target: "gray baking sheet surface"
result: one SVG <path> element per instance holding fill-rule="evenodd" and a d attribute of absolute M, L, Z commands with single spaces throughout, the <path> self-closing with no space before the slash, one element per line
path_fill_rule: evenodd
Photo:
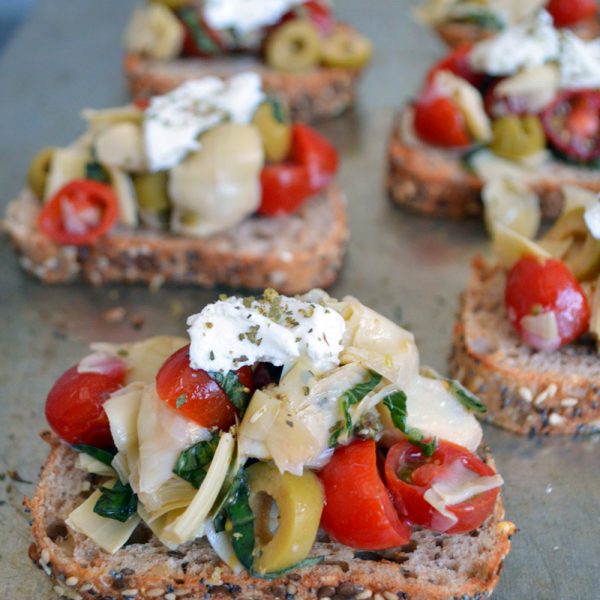
<path fill-rule="evenodd" d="M 352 237 L 343 274 L 331 291 L 336 296 L 350 294 L 415 331 L 423 361 L 444 372 L 458 294 L 467 280 L 471 256 L 488 250 L 484 230 L 478 222 L 452 223 L 418 219 L 391 206 L 384 193 L 385 148 L 394 111 L 415 93 L 427 68 L 444 50 L 432 34 L 412 23 L 409 4 L 399 0 L 337 0 L 338 13 L 368 34 L 376 45 L 376 56 L 362 83 L 360 103 L 354 112 L 320 127 L 341 148 L 341 184 L 347 190 Z M 184 318 L 216 298 L 219 291 L 172 287 L 152 292 L 142 287 L 91 288 L 82 286 L 44 287 L 20 271 L 5 236 L 0 242 L 0 379 L 2 390 L 0 413 L 0 589 L 4 598 L 54 599 L 51 582 L 26 557 L 31 541 L 27 516 L 20 507 L 23 495 L 30 495 L 47 451 L 36 433 L 44 427 L 44 397 L 55 379 L 82 356 L 91 340 L 133 340 L 160 333 L 184 333 Z M 0 177 L 3 205 L 21 189 L 30 157 L 41 147 L 69 143 L 82 129 L 81 108 L 117 105 L 128 99 L 121 73 L 121 34 L 134 2 L 123 0 L 43 0 L 0 57 Z M 600 438 L 526 439 L 486 426 L 486 437 L 505 481 L 504 494 L 507 516 L 519 526 L 495 596 L 499 600 L 600 599 Z"/>

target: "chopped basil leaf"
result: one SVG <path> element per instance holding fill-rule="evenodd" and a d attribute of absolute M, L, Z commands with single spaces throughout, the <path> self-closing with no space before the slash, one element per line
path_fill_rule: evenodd
<path fill-rule="evenodd" d="M 199 489 L 205 477 L 215 453 L 219 440 L 219 434 L 215 432 L 208 441 L 199 442 L 192 446 L 181 452 L 173 469 L 174 473 L 191 484 L 197 489 Z"/>
<path fill-rule="evenodd" d="M 215 371 L 209 371 L 208 374 L 223 390 L 228 397 L 238 410 L 241 418 L 244 413 L 251 397 L 250 390 L 241 383 L 237 374 L 235 371 L 229 371 L 226 373 Z"/>
<path fill-rule="evenodd" d="M 283 104 L 278 98 L 274 97 L 270 97 L 265 101 L 270 104 L 273 116 L 279 123 L 285 124 L 289 123 L 289 118 L 287 114 Z"/>
<path fill-rule="evenodd" d="M 446 379 L 449 386 L 449 390 L 452 394 L 465 408 L 482 414 L 487 412 L 487 407 L 481 402 L 477 396 L 472 393 L 457 381 L 450 379 Z"/>
<path fill-rule="evenodd" d="M 481 413 L 487 413 L 487 408 L 480 400 L 480 399 L 466 388 L 459 382 L 450 378 L 443 377 L 433 369 L 429 367 L 423 367 L 421 370 L 421 374 L 425 377 L 432 379 L 438 379 L 444 381 L 448 386 L 448 390 L 466 409 Z"/>
<path fill-rule="evenodd" d="M 225 503 L 224 510 L 228 519 L 231 523 L 231 542 L 235 553 L 239 561 L 246 569 L 250 570 L 253 562 L 253 552 L 255 543 L 254 528 L 254 516 L 250 507 L 249 499 L 250 493 L 246 480 L 245 473 L 242 469 L 239 473 L 231 493 Z"/>
<path fill-rule="evenodd" d="M 324 560 L 325 556 L 317 556 L 313 557 L 308 557 L 291 566 L 281 570 L 273 572 L 264 573 L 251 569 L 250 574 L 255 577 L 270 580 L 275 579 L 295 570 L 312 566 L 320 563 Z"/>
<path fill-rule="evenodd" d="M 136 495 L 129 484 L 122 484 L 118 479 L 113 487 L 114 488 L 100 487 L 102 494 L 96 503 L 93 510 L 97 514 L 103 517 L 113 519 L 122 522 L 126 522 L 132 515 L 136 513 L 138 501 Z"/>
<path fill-rule="evenodd" d="M 190 34 L 198 50 L 204 54 L 211 55 L 219 54 L 221 50 L 214 40 L 208 34 L 203 28 L 201 23 L 198 17 L 198 13 L 194 7 L 186 7 L 178 10 L 177 14 Z"/>
<path fill-rule="evenodd" d="M 435 438 L 429 442 L 424 442 L 425 436 L 417 429 L 408 427 L 406 422 L 407 416 L 406 402 L 407 398 L 406 394 L 402 391 L 398 390 L 386 396 L 383 400 L 384 405 L 389 409 L 393 424 L 407 436 L 409 442 L 420 448 L 426 456 L 430 456 L 434 453 L 437 446 L 437 441 Z"/>
<path fill-rule="evenodd" d="M 98 448 L 84 444 L 77 444 L 72 447 L 79 452 L 84 453 L 99 461 L 108 466 L 112 466 L 112 461 L 116 452 Z"/>
<path fill-rule="evenodd" d="M 475 170 L 473 164 L 473 158 L 482 148 L 481 144 L 471 148 L 464 153 L 460 158 L 462 165 L 464 169 L 475 174 Z"/>
<path fill-rule="evenodd" d="M 104 168 L 99 162 L 94 160 L 86 163 L 85 168 L 85 179 L 96 181 L 103 183 L 109 183 L 110 179 L 107 172 Z"/>
<path fill-rule="evenodd" d="M 484 29 L 495 31 L 499 31 L 504 28 L 505 24 L 499 17 L 491 12 L 485 11 L 474 11 L 460 16 L 455 19 L 457 22 L 464 23 L 472 23 Z"/>
<path fill-rule="evenodd" d="M 380 383 L 382 376 L 374 372 L 370 372 L 371 377 L 367 380 L 356 385 L 349 389 L 340 396 L 339 401 L 340 410 L 343 416 L 343 422 L 337 422 L 331 430 L 331 434 L 329 441 L 329 447 L 334 446 L 344 431 L 350 434 L 352 430 L 352 420 L 349 408 L 358 403 Z"/>

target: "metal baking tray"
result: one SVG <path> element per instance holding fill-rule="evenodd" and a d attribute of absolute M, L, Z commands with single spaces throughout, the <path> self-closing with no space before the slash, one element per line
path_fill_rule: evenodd
<path fill-rule="evenodd" d="M 384 184 L 386 144 L 393 113 L 417 91 L 425 69 L 444 52 L 441 43 L 411 20 L 410 3 L 402 0 L 337 0 L 339 16 L 359 26 L 376 43 L 376 56 L 362 83 L 358 109 L 320 128 L 337 143 L 342 155 L 341 183 L 348 193 L 352 237 L 343 274 L 331 291 L 336 296 L 351 294 L 416 332 L 423 361 L 444 372 L 458 294 L 467 279 L 471 256 L 486 251 L 486 238 L 480 222 L 441 222 L 413 217 L 393 207 L 385 197 Z M 4 598 L 55 599 L 50 581 L 26 557 L 31 542 L 27 516 L 20 507 L 23 495 L 30 495 L 47 451 L 36 433 L 45 426 L 43 410 L 45 395 L 57 376 L 79 359 L 91 340 L 132 340 L 159 333 L 183 333 L 185 317 L 216 298 L 218 290 L 204 291 L 187 287 L 151 291 L 143 287 L 115 287 L 99 289 L 75 285 L 45 288 L 20 271 L 5 237 L 0 241 L 0 380 L 2 388 L 0 407 L 0 585 Z M 42 0 L 0 57 L 0 176 L 3 205 L 21 189 L 29 160 L 37 148 L 68 143 L 83 129 L 78 114 L 83 107 L 103 107 L 124 103 L 127 97 L 121 71 L 121 35 L 134 3 L 130 0 Z M 486 437 L 505 480 L 504 497 L 508 516 L 520 526 L 495 596 L 499 600 L 600 599 L 600 438 L 526 439 L 486 426 Z"/>

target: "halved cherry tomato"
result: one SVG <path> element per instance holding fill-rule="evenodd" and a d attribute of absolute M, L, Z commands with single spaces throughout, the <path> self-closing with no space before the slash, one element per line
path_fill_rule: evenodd
<path fill-rule="evenodd" d="M 592 18 L 598 13 L 598 9 L 597 0 L 550 0 L 545 8 L 552 16 L 556 27 L 565 27 L 574 25 L 584 20 Z"/>
<path fill-rule="evenodd" d="M 376 446 L 373 440 L 354 442 L 336 449 L 329 463 L 318 473 L 324 487 L 325 499 L 321 523 L 325 531 L 334 539 L 353 548 L 369 550 L 381 550 L 400 546 L 410 542 L 411 527 L 400 520 L 379 474 L 377 464 Z"/>
<path fill-rule="evenodd" d="M 600 157 L 600 90 L 577 90 L 563 92 L 544 110 L 541 116 L 546 135 L 552 146 L 562 154 L 577 161 L 590 162 Z"/>
<path fill-rule="evenodd" d="M 85 444 L 101 448 L 105 448 L 113 445 L 108 418 L 102 406 L 112 393 L 123 386 L 125 378 L 125 368 L 124 363 L 122 369 L 112 369 L 109 374 L 91 373 L 79 373 L 76 365 L 69 369 L 58 379 L 48 394 L 45 409 L 46 418 L 50 426 L 62 439 L 70 444 Z"/>
<path fill-rule="evenodd" d="M 508 273 L 505 291 L 505 302 L 510 320 L 528 344 L 539 349 L 551 348 L 548 342 L 544 343 L 528 330 L 523 328 L 522 319 L 527 316 L 535 316 L 552 311 L 555 315 L 558 331 L 558 338 L 553 347 L 570 343 L 588 331 L 590 317 L 590 309 L 587 297 L 576 278 L 562 261 L 551 258 L 542 261 L 534 256 L 525 256 L 516 263 Z"/>
<path fill-rule="evenodd" d="M 445 57 L 433 66 L 429 71 L 427 75 L 427 82 L 431 82 L 439 71 L 449 71 L 458 76 L 464 79 L 476 87 L 480 86 L 485 78 L 485 75 L 475 72 L 471 67 L 468 58 L 469 54 L 473 47 L 473 43 L 465 43 L 460 45 L 453 50 Z"/>
<path fill-rule="evenodd" d="M 173 409 L 183 416 L 206 428 L 215 427 L 225 430 L 234 424 L 238 411 L 222 388 L 203 370 L 190 368 L 189 345 L 177 351 L 168 358 L 158 372 L 156 382 L 158 396 Z M 246 366 L 236 371 L 241 384 L 253 391 L 253 377 L 251 368 Z"/>
<path fill-rule="evenodd" d="M 305 166 L 308 171 L 309 183 L 312 193 L 317 193 L 330 183 L 338 170 L 338 154 L 335 148 L 326 138 L 311 127 L 300 122 L 292 126 L 292 139 L 291 158 L 295 163 Z"/>
<path fill-rule="evenodd" d="M 96 181 L 82 179 L 71 181 L 60 189 L 56 193 L 43 207 L 38 218 L 38 225 L 41 231 L 53 240 L 62 244 L 85 245 L 89 244 L 108 231 L 116 221 L 118 216 L 118 208 L 116 196 L 110 186 Z"/>
<path fill-rule="evenodd" d="M 422 140 L 428 144 L 445 147 L 460 147 L 469 145 L 471 141 L 464 116 L 456 104 L 446 97 L 437 95 L 434 90 L 426 89 L 414 106 L 414 123 L 415 131 Z"/>
<path fill-rule="evenodd" d="M 292 130 L 292 146 L 290 154 L 290 162 L 271 164 L 264 167 L 261 173 L 262 199 L 258 212 L 263 215 L 272 216 L 290 214 L 297 210 L 306 199 L 322 190 L 333 179 L 338 167 L 338 157 L 337 152 L 331 143 L 309 126 L 302 124 L 294 124 Z"/>
<path fill-rule="evenodd" d="M 464 467 L 481 476 L 495 476 L 494 470 L 466 449 L 458 445 L 442 440 L 438 444 L 437 449 L 431 457 L 426 457 L 421 450 L 406 440 L 401 440 L 389 450 L 385 463 L 385 476 L 387 485 L 392 495 L 398 513 L 412 523 L 437 531 L 454 534 L 467 532 L 477 528 L 492 514 L 499 491 L 499 487 L 486 491 L 458 504 L 449 506 L 448 510 L 459 519 L 454 525 L 452 520 L 442 514 L 424 499 L 424 495 L 436 478 L 442 476 L 455 461 L 460 461 Z"/>

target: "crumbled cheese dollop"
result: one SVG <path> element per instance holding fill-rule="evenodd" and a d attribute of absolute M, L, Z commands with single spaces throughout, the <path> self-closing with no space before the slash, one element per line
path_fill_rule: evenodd
<path fill-rule="evenodd" d="M 188 153 L 199 149 L 201 145 L 197 138 L 202 133 L 226 120 L 242 123 L 250 122 L 258 106 L 265 98 L 260 77 L 257 73 L 243 73 L 233 77 L 227 81 L 214 77 L 210 77 L 189 81 L 167 94 L 153 98 L 144 114 L 144 146 L 149 169 L 154 172 L 171 168 L 180 162 Z"/>
<path fill-rule="evenodd" d="M 545 11 L 541 11 L 535 18 L 509 28 L 492 38 L 484 40 L 475 45 L 469 56 L 470 64 L 475 70 L 496 76 L 511 75 L 515 73 L 520 69 L 531 69 L 547 62 L 558 58 L 560 49 L 559 38 L 559 32 L 554 28 L 551 16 Z"/>
<path fill-rule="evenodd" d="M 571 32 L 565 30 L 562 34 L 561 47 L 561 54 L 559 62 L 560 70 L 560 84 L 562 89 L 571 89 L 594 88 L 600 87 L 600 40 L 587 42 L 579 38 Z"/>
<path fill-rule="evenodd" d="M 231 297 L 206 306 L 201 312 L 188 318 L 189 334 L 191 339 L 190 354 L 190 364 L 192 368 L 213 371 L 226 371 L 263 361 L 271 363 L 276 366 L 289 365 L 304 354 L 320 373 L 339 366 L 339 355 L 342 350 L 342 338 L 345 331 L 345 321 L 339 313 L 322 305 L 280 295 L 270 290 L 260 299 Z"/>
<path fill-rule="evenodd" d="M 233 29 L 236 33 L 243 35 L 261 28 L 278 23 L 285 13 L 295 6 L 304 3 L 305 0 L 262 0 L 258 2 L 254 0 L 206 0 L 204 7 L 204 16 L 209 26 L 216 30 Z"/>

